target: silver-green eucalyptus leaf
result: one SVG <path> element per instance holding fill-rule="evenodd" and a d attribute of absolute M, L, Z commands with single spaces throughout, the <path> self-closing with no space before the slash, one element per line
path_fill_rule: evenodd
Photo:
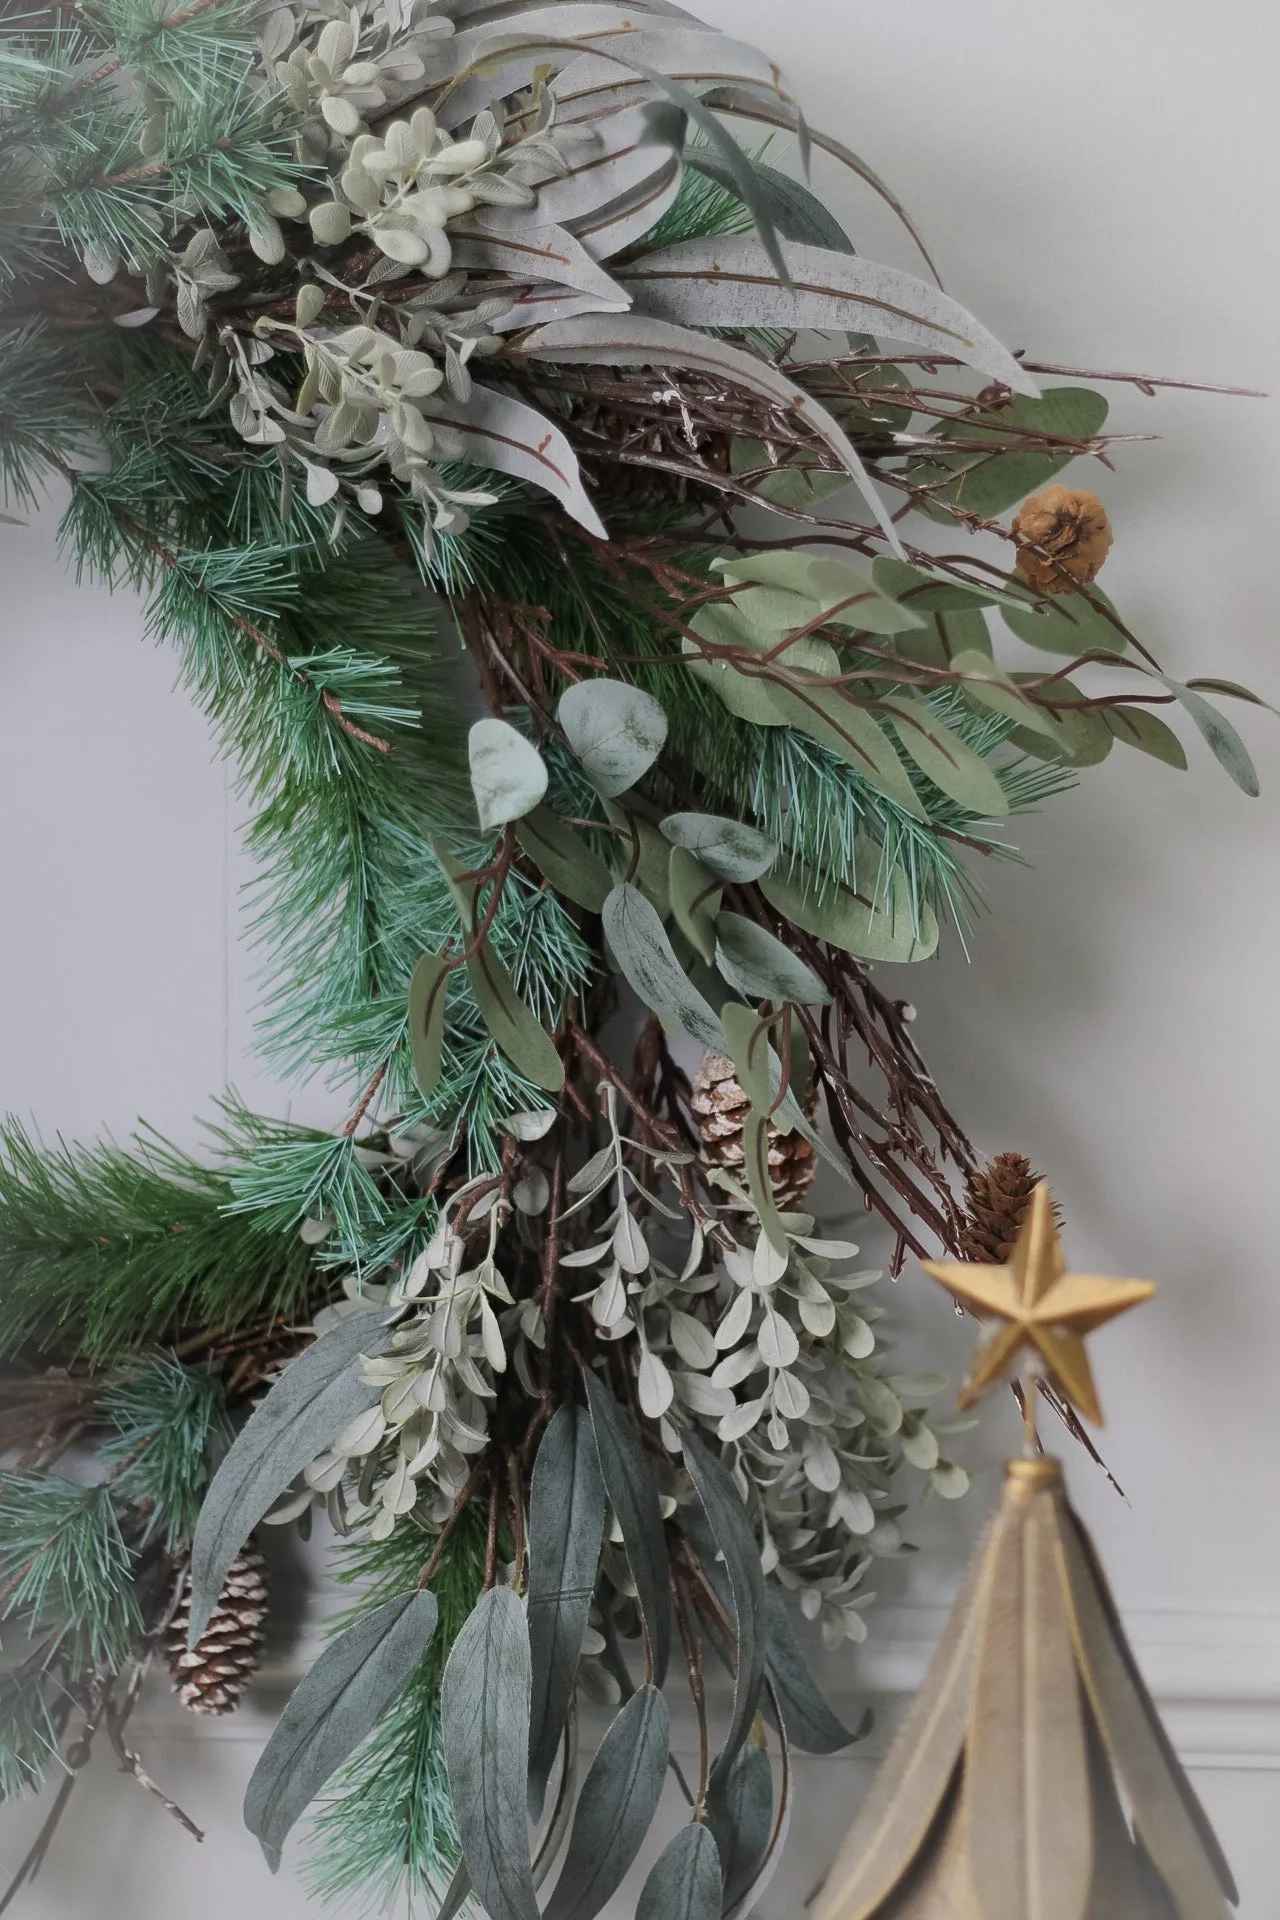
<path fill-rule="evenodd" d="M 653 1682 L 660 1686 L 665 1678 L 671 1646 L 671 1617 L 668 1556 L 657 1485 L 636 1432 L 604 1383 L 589 1371 L 583 1378 L 606 1493 L 620 1528 L 645 1627 Z"/>
<path fill-rule="evenodd" d="M 711 1829 L 702 1822 L 686 1826 L 670 1841 L 651 1870 L 640 1895 L 636 1910 L 636 1920 L 720 1920 L 723 1889 L 720 1856 Z"/>
<path fill-rule="evenodd" d="M 684 1032 L 706 1046 L 723 1052 L 723 1035 L 714 1010 L 693 985 L 678 962 L 656 909 L 637 888 L 625 883 L 613 889 L 605 903 L 603 913 L 604 930 L 617 964 L 638 997 L 671 1031 Z"/>
<path fill-rule="evenodd" d="M 808 1005 L 827 1005 L 832 997 L 811 967 L 768 930 L 733 912 L 721 912 L 716 920 L 716 965 L 727 984 L 748 999 L 766 999 L 778 1005 L 787 1002 Z"/>
<path fill-rule="evenodd" d="M 381 1389 L 366 1384 L 359 1365 L 360 1354 L 377 1355 L 388 1346 L 388 1320 L 377 1313 L 346 1315 L 293 1361 L 253 1412 L 220 1465 L 204 1501 L 192 1545 L 189 1645 L 194 1647 L 204 1631 L 236 1554 L 278 1497 L 348 1423 L 377 1403 Z"/>
<path fill-rule="evenodd" d="M 471 783 L 482 830 L 488 832 L 521 818 L 539 805 L 547 789 L 548 772 L 537 748 L 505 720 L 489 717 L 476 721 L 470 729 L 468 744 Z"/>
<path fill-rule="evenodd" d="M 471 1883 L 490 1920 L 539 1920 L 530 1849 L 527 1810 L 527 1774 L 531 1685 L 530 1639 L 523 1606 L 513 1590 L 501 1585 L 483 1593 L 454 1642 L 440 1686 L 442 1739 L 454 1814 Z"/>
<path fill-rule="evenodd" d="M 703 813 L 687 812 L 668 815 L 661 823 L 661 831 L 671 843 L 693 854 L 722 881 L 739 884 L 754 881 L 770 870 L 778 859 L 778 844 L 757 829 L 739 821 Z"/>
<path fill-rule="evenodd" d="M 621 1883 L 639 1851 L 656 1813 L 667 1769 L 669 1732 L 667 1703 L 659 1688 L 646 1684 L 627 1700 L 606 1732 L 582 1786 L 560 1878 L 545 1910 L 545 1920 L 595 1920 Z"/>
<path fill-rule="evenodd" d="M 329 1644 L 288 1701 L 251 1776 L 244 1803 L 245 1824 L 258 1838 L 274 1872 L 278 1866 L 284 1839 L 304 1809 L 372 1729 L 402 1691 L 419 1664 L 437 1624 L 437 1601 L 430 1591 L 415 1590 L 392 1598 L 356 1621 Z"/>
<path fill-rule="evenodd" d="M 570 687 L 560 699 L 557 716 L 572 749 L 600 794 L 611 799 L 634 785 L 653 764 L 666 741 L 668 720 L 659 703 L 643 690 L 624 682 L 608 679 L 584 680 Z"/>
<path fill-rule="evenodd" d="M 557 1410 L 540 1443 L 532 1477 L 528 1532 L 529 1566 L 527 1604 L 532 1666 L 532 1705 L 529 1756 L 530 1813 L 537 1818 L 560 1743 L 573 1690 L 594 1589 L 605 1524 L 605 1492 L 589 1416 L 569 1401 Z"/>
<path fill-rule="evenodd" d="M 713 1765 L 709 1779 L 713 1790 L 726 1779 L 756 1713 L 763 1681 L 765 1641 L 765 1585 L 759 1550 L 743 1500 L 721 1460 L 691 1432 L 683 1436 L 684 1458 L 727 1571 L 736 1621 L 734 1704 L 724 1744 Z"/>
<path fill-rule="evenodd" d="M 823 1697 L 807 1667 L 794 1634 L 782 1592 L 772 1583 L 766 1588 L 766 1663 L 780 1715 L 792 1744 L 807 1753 L 824 1754 L 838 1751 L 865 1735 L 869 1728 L 869 1714 L 853 1732 L 843 1725 Z"/>

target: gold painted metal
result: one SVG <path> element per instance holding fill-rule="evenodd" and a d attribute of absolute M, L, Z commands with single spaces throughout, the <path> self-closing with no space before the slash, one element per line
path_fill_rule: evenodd
<path fill-rule="evenodd" d="M 1151 1281 L 1068 1273 L 1048 1188 L 1038 1184 L 1011 1258 L 1006 1264 L 921 1261 L 922 1267 L 978 1316 L 999 1323 L 980 1345 L 957 1403 L 964 1409 L 1004 1375 L 1017 1354 L 1029 1349 L 1066 1398 L 1088 1419 L 1102 1425 L 1102 1416 L 1083 1337 L 1119 1314 L 1151 1297 L 1157 1289 Z"/>
<path fill-rule="evenodd" d="M 1238 1897 L 1227 1862 L 1144 1687 L 1091 1540 L 1069 1504 L 1060 1462 L 1035 1453 L 1034 1417 L 1028 1419 L 1029 1457 L 1007 1462 L 1000 1506 L 975 1556 L 928 1674 L 828 1875 L 813 1897 L 810 1920 L 1229 1920 Z M 922 1263 L 959 1298 L 1005 1323 L 981 1348 L 961 1403 L 971 1400 L 1027 1349 L 1022 1388 L 1030 1409 L 1042 1367 L 1083 1413 L 1101 1419 L 1083 1336 L 1155 1291 L 1150 1282 L 1067 1274 L 1047 1189 L 1040 1186 L 1008 1265 Z"/>
<path fill-rule="evenodd" d="M 839 1854 L 811 1904 L 810 1920 L 1230 1920 L 1237 1895 L 1226 1861 L 1143 1686 L 1091 1542 L 1069 1504 L 1058 1461 L 1031 1458 L 1008 1463 L 1000 1508 L 976 1554 L 934 1662 Z"/>

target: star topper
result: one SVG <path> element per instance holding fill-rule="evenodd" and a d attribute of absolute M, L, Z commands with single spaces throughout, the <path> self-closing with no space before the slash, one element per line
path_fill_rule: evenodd
<path fill-rule="evenodd" d="M 1013 1357 L 1024 1348 L 1038 1353 L 1047 1373 L 1068 1400 L 1093 1423 L 1104 1424 L 1083 1336 L 1153 1295 L 1157 1287 L 1150 1281 L 1068 1273 L 1048 1188 L 1043 1182 L 1036 1186 L 1010 1260 L 1005 1264 L 921 1261 L 922 1268 L 980 1317 L 1004 1321 L 980 1345 L 957 1403 L 963 1410 L 1004 1374 Z"/>

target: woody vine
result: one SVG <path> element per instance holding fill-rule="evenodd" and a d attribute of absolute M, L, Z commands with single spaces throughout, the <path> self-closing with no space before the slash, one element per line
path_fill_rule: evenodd
<path fill-rule="evenodd" d="M 913 1497 L 966 1489 L 926 1405 L 937 1380 L 898 1374 L 877 1335 L 876 1277 L 806 1209 L 820 1160 L 889 1228 L 890 1262 L 1012 1241 L 1031 1186 L 1015 1163 L 983 1171 L 912 1040 L 910 1010 L 878 965 L 925 961 L 978 907 L 981 865 L 1012 850 L 1011 823 L 1120 746 L 1183 768 L 1178 713 L 1247 794 L 1258 783 L 1222 701 L 1255 697 L 1226 678 L 1174 679 L 1096 581 L 1113 536 L 1098 497 L 1057 477 L 1073 460 L 1109 461 L 1102 380 L 1010 353 L 935 282 L 868 262 L 803 179 L 812 147 L 888 193 L 839 139 L 811 130 L 772 60 L 668 6 L 451 4 L 97 0 L 8 18 L 0 45 L 0 469 L 14 514 L 59 491 L 68 561 L 87 579 L 133 587 L 240 772 L 260 874 L 250 925 L 270 972 L 261 1043 L 283 1073 L 328 1075 L 350 1116 L 332 1137 L 222 1105 L 201 1160 L 143 1133 L 132 1146 L 51 1147 L 11 1120 L 0 1165 L 5 1481 L 0 1497 L 0 1791 L 52 1790 L 52 1813 L 13 1890 L 36 1871 L 78 1773 L 103 1743 L 180 1818 L 127 1740 L 141 1675 L 164 1652 L 189 1705 L 232 1709 L 258 1654 L 266 1601 L 254 1529 L 331 1522 L 354 1606 L 280 1720 L 245 1806 L 270 1862 L 313 1802 L 304 1868 L 322 1895 L 420 1895 L 444 1915 L 471 1897 L 496 1919 L 590 1920 L 613 1894 L 650 1828 L 669 1762 L 667 1688 L 687 1695 L 700 1732 L 689 1819 L 715 1842 L 715 1912 L 746 1912 L 775 1864 L 785 1831 L 791 1747 L 830 1752 L 850 1739 L 804 1668 L 795 1619 L 818 1620 L 829 1646 L 862 1637 L 866 1570 L 899 1547 Z M 578 1762 L 576 1700 L 590 1694 L 614 1714 L 591 1764 Z M 691 1843 L 674 1835 L 639 1908 L 665 1912 Z M 709 1655 L 734 1675 L 723 1712 L 704 1677 Z"/>

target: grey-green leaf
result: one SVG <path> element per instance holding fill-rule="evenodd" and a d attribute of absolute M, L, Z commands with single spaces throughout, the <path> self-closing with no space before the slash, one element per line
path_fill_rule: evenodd
<path fill-rule="evenodd" d="M 936 917 L 927 905 L 922 906 L 917 920 L 901 871 L 896 874 L 888 899 L 874 899 L 874 884 L 864 893 L 837 883 L 824 884 L 798 867 L 786 874 L 776 871 L 759 882 L 762 894 L 777 911 L 802 929 L 859 957 L 883 961 L 906 962 L 927 959 L 936 949 L 939 933 Z"/>
<path fill-rule="evenodd" d="M 670 1656 L 671 1626 L 668 1555 L 657 1486 L 635 1431 L 603 1382 L 587 1371 L 584 1380 L 600 1465 L 609 1502 L 620 1526 L 632 1576 L 635 1583 L 648 1643 L 653 1682 L 662 1685 Z"/>
<path fill-rule="evenodd" d="M 662 820 L 661 829 L 668 841 L 691 852 L 720 879 L 735 885 L 754 881 L 770 870 L 777 860 L 779 849 L 777 843 L 755 828 L 736 820 L 695 812 L 671 814 Z"/>
<path fill-rule="evenodd" d="M 345 1317 L 295 1359 L 253 1412 L 220 1465 L 202 1505 L 192 1547 L 189 1645 L 194 1646 L 202 1635 L 235 1556 L 278 1496 L 354 1417 L 376 1405 L 380 1390 L 365 1383 L 357 1360 L 361 1353 L 377 1354 L 385 1350 L 387 1321 L 379 1315 L 359 1313 Z"/>
<path fill-rule="evenodd" d="M 1230 721 L 1198 693 L 1183 683 L 1162 674 L 1161 679 L 1186 710 L 1221 765 L 1241 791 L 1250 797 L 1258 797 L 1260 784 L 1251 758 L 1240 736 Z"/>
<path fill-rule="evenodd" d="M 684 1827 L 670 1842 L 653 1867 L 640 1894 L 635 1920 L 720 1920 L 722 1895 L 721 1863 L 715 1839 L 707 1824 L 699 1823 Z"/>
<path fill-rule="evenodd" d="M 759 1701 L 764 1667 L 765 1589 L 760 1553 L 742 1498 L 722 1462 L 691 1432 L 683 1436 L 684 1458 L 727 1570 L 737 1622 L 735 1650 L 736 1664 L 733 1711 L 723 1747 L 712 1767 L 710 1778 L 712 1786 L 724 1780 L 749 1729 Z"/>
<path fill-rule="evenodd" d="M 446 1665 L 441 1687 L 441 1719 L 444 1753 L 455 1817 L 472 1886 L 491 1920 L 538 1920 L 528 1833 L 526 1782 L 530 1711 L 531 1675 L 529 1635 L 523 1607 L 512 1589 L 501 1585 L 483 1594 L 459 1633 Z"/>
<path fill-rule="evenodd" d="M 434 1091 L 441 1071 L 445 1009 L 451 968 L 443 956 L 427 952 L 418 962 L 411 978 L 408 999 L 408 1028 L 414 1078 L 423 1097 L 428 1099 Z"/>
<path fill-rule="evenodd" d="M 768 1752 L 750 1741 L 737 1752 L 730 1767 L 711 1783 L 708 1798 L 708 1818 L 721 1860 L 724 1881 L 723 1912 L 729 1916 L 754 1883 L 769 1846 L 773 1817 L 773 1778 Z"/>
<path fill-rule="evenodd" d="M 831 996 L 811 967 L 768 931 L 737 913 L 721 912 L 716 921 L 717 943 L 716 966 L 728 984 L 747 998 L 811 1005 L 829 1005 Z"/>
<path fill-rule="evenodd" d="M 813 193 L 800 182 L 749 155 L 744 156 L 781 238 L 851 254 L 855 250 L 837 219 Z M 689 145 L 684 150 L 684 165 L 712 179 L 735 195 L 739 190 L 737 174 L 720 155 L 705 147 Z"/>
<path fill-rule="evenodd" d="M 573 1690 L 597 1572 L 605 1521 L 605 1492 L 589 1416 L 569 1401 L 557 1410 L 539 1446 L 532 1479 L 529 1516 L 529 1573 L 527 1605 L 533 1680 L 529 1759 L 530 1812 L 537 1818 L 560 1741 Z"/>
<path fill-rule="evenodd" d="M 1114 610 L 1109 599 L 1096 586 L 1088 591 L 1059 594 L 1030 606 L 1004 605 L 1001 610 L 1006 625 L 1022 640 L 1043 650 L 1070 657 L 1096 652 L 1121 654 L 1128 644 L 1125 633 L 1107 614 Z"/>
<path fill-rule="evenodd" d="M 538 806 L 518 823 L 517 834 L 521 847 L 555 889 L 566 898 L 590 912 L 599 913 L 612 884 L 608 869 L 578 832 L 545 806 Z"/>
<path fill-rule="evenodd" d="M 505 720 L 484 717 L 471 726 L 468 742 L 470 777 L 482 830 L 489 831 L 523 817 L 539 805 L 547 789 L 548 771 L 537 748 Z"/>
<path fill-rule="evenodd" d="M 564 1084 L 564 1066 L 551 1038 L 518 993 L 487 939 L 465 964 L 473 995 L 488 1032 L 508 1059 L 533 1084 L 548 1092 L 558 1092 Z"/>
<path fill-rule="evenodd" d="M 723 897 L 723 891 L 715 876 L 685 847 L 677 845 L 671 847 L 668 865 L 667 888 L 671 911 L 677 925 L 706 966 L 713 965 L 715 953 L 715 922 Z"/>
<path fill-rule="evenodd" d="M 1188 763 L 1182 742 L 1169 726 L 1146 708 L 1121 704 L 1102 709 L 1102 717 L 1117 740 L 1140 750 L 1178 770 L 1186 770 Z"/>
<path fill-rule="evenodd" d="M 613 798 L 635 784 L 655 761 L 667 737 L 667 719 L 660 704 L 643 690 L 622 681 L 599 679 L 575 683 L 561 698 L 557 716 L 571 747 L 598 791 L 606 798 Z"/>
<path fill-rule="evenodd" d="M 545 1920 L 594 1920 L 620 1884 L 636 1856 L 651 1825 L 662 1792 L 669 1751 L 668 1708 L 662 1692 L 652 1685 L 640 1687 L 620 1709 L 605 1735 L 583 1783 L 561 1874 L 545 1912 Z"/>
<path fill-rule="evenodd" d="M 766 1587 L 766 1663 L 786 1732 L 793 1745 L 813 1755 L 836 1752 L 864 1735 L 870 1725 L 867 1716 L 854 1732 L 843 1725 L 822 1696 L 809 1671 L 792 1630 L 783 1594 L 771 1583 Z"/>
<path fill-rule="evenodd" d="M 436 1598 L 430 1591 L 413 1590 L 372 1609 L 331 1642 L 290 1697 L 251 1776 L 244 1802 L 245 1824 L 259 1839 L 273 1871 L 278 1867 L 283 1841 L 305 1807 L 368 1734 L 403 1689 L 418 1666 L 435 1629 L 438 1613 Z"/>
<path fill-rule="evenodd" d="M 723 1052 L 723 1036 L 713 1008 L 690 982 L 676 958 L 656 909 L 637 888 L 625 883 L 613 889 L 605 903 L 603 913 L 604 931 L 620 969 L 643 1003 L 671 1029 L 684 1032 L 706 1046 Z"/>

